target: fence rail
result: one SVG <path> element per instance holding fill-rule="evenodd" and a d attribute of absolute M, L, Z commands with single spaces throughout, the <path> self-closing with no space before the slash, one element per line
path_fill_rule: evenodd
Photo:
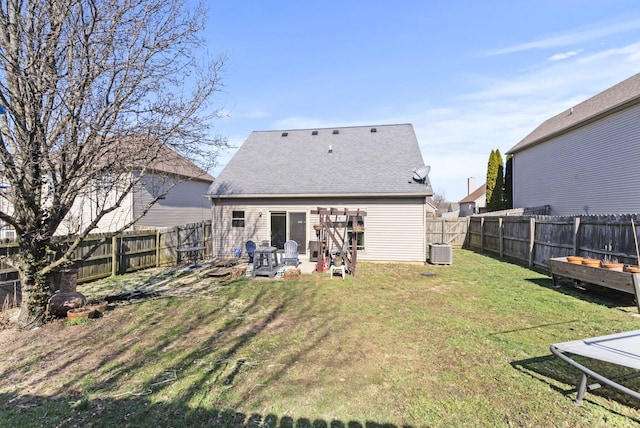
<path fill-rule="evenodd" d="M 80 260 L 70 267 L 78 268 L 78 282 L 85 282 L 152 267 L 174 264 L 181 262 L 177 249 L 184 246 L 205 246 L 204 254 L 206 258 L 212 254 L 211 237 L 211 221 L 207 221 L 169 228 L 153 230 L 127 232 L 111 237 L 102 234 L 90 235 L 77 249 L 73 257 Z M 10 284 L 18 279 L 18 271 L 5 262 L 0 264 L 0 283 Z M 18 246 L 14 243 L 0 244 L 0 255 L 9 257 L 18 253 Z"/>
<path fill-rule="evenodd" d="M 640 214 L 622 214 L 602 216 L 570 216 L 518 215 L 507 213 L 499 216 L 475 216 L 463 218 L 430 218 L 425 220 L 426 243 L 447 243 L 456 248 L 466 248 L 492 254 L 502 259 L 506 258 L 549 270 L 549 258 L 571 255 L 596 258 L 610 257 L 627 264 L 639 264 L 637 249 L 632 223 L 638 228 Z M 79 270 L 78 282 L 84 282 L 157 266 L 179 263 L 181 255 L 176 251 L 179 247 L 194 246 L 205 246 L 204 255 L 209 258 L 212 253 L 212 221 L 207 221 L 164 229 L 144 231 L 127 232 L 108 239 L 105 235 L 91 235 L 77 250 L 75 256 L 83 260 L 72 266 Z M 17 271 L 5 262 L 0 262 L 0 283 L 11 284 L 18 279 Z M 19 251 L 16 243 L 0 243 L 0 256 L 13 256 Z M 88 251 L 98 243 L 97 248 L 90 255 Z"/>
<path fill-rule="evenodd" d="M 639 261 L 636 239 L 638 226 L 638 214 L 616 214 L 603 216 L 533 216 L 471 217 L 468 230 L 468 248 L 493 254 L 501 258 L 507 258 L 526 263 L 530 267 L 534 266 L 550 270 L 549 259 L 571 255 L 601 259 L 605 257 L 614 258 L 621 263 L 636 265 Z"/>
<path fill-rule="evenodd" d="M 469 220 L 468 216 L 463 218 L 427 218 L 425 224 L 427 246 L 433 243 L 444 243 L 449 244 L 455 248 L 460 248 L 466 245 L 468 226 L 469 228 Z"/>

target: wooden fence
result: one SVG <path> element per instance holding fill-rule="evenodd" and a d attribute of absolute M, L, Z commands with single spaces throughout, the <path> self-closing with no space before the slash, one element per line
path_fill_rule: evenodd
<path fill-rule="evenodd" d="M 466 245 L 468 227 L 469 225 L 469 217 L 464 217 L 462 218 L 430 218 L 426 219 L 425 227 L 426 233 L 426 245 L 434 243 L 444 243 L 449 244 L 455 248 L 461 248 Z"/>
<path fill-rule="evenodd" d="M 490 253 L 499 257 L 520 261 L 531 267 L 535 266 L 546 270 L 550 269 L 549 258 L 571 255 L 601 259 L 605 257 L 615 258 L 621 263 L 638 265 L 637 247 L 632 220 L 638 235 L 638 214 L 616 214 L 603 216 L 541 216 L 471 217 L 468 232 L 468 248 L 482 252 Z"/>
<path fill-rule="evenodd" d="M 209 257 L 212 253 L 211 236 L 211 221 L 207 221 L 162 229 L 142 231 L 125 232 L 116 236 L 110 237 L 98 234 L 89 236 L 78 248 L 73 258 L 82 260 L 71 266 L 78 269 L 78 282 L 84 282 L 157 266 L 175 264 L 181 262 L 180 256 L 176 250 L 181 247 L 194 246 L 205 246 L 204 256 Z M 0 281 L 12 287 L 11 283 L 18 279 L 17 271 L 6 263 L 0 263 Z M 14 243 L 0 244 L 0 255 L 10 257 L 18 252 L 18 246 Z M 91 253 L 91 249 L 97 245 L 96 249 Z"/>
<path fill-rule="evenodd" d="M 474 216 L 467 218 L 426 218 L 426 243 L 447 243 L 456 248 L 464 247 L 524 263 L 531 267 L 549 268 L 549 259 L 573 254 L 585 257 L 600 258 L 608 256 L 627 264 L 638 264 L 638 259 L 632 221 L 638 230 L 639 214 L 563 217 L 534 215 Z M 177 248 L 197 245 L 205 247 L 204 256 L 209 258 L 212 254 L 211 221 L 158 230 L 127 232 L 106 240 L 104 235 L 93 235 L 77 249 L 75 256 L 84 260 L 73 266 L 79 269 L 79 281 L 84 282 L 157 266 L 181 263 Z M 0 263 L 0 284 L 10 288 L 17 279 L 17 271 L 4 263 Z M 0 244 L 0 256 L 10 256 L 17 253 L 18 249 L 15 243 Z M 104 240 L 92 254 L 88 254 L 91 247 L 100 240 Z"/>

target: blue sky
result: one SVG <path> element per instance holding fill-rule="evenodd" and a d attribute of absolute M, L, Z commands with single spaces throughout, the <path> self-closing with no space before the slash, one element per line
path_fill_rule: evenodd
<path fill-rule="evenodd" d="M 467 177 L 475 177 L 477 185 L 484 183 L 490 150 L 498 149 L 504 154 L 543 121 L 640 71 L 640 4 L 635 0 L 554 0 L 519 1 L 359 0 L 289 1 L 239 0 L 226 2 L 211 2 L 206 32 L 209 54 L 226 53 L 228 58 L 224 88 L 218 100 L 229 116 L 217 122 L 217 131 L 237 147 L 255 130 L 260 130 L 412 123 L 426 164 L 431 166 L 430 177 L 434 190 L 455 202 L 467 195 Z M 218 174 L 235 151 L 229 150 L 221 155 L 213 175 Z"/>

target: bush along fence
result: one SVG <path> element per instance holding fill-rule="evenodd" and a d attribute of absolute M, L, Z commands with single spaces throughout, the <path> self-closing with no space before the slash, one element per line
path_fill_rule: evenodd
<path fill-rule="evenodd" d="M 201 246 L 205 247 L 203 256 L 208 258 L 211 254 L 211 221 L 207 221 L 168 228 L 149 230 L 125 232 L 112 237 L 100 234 L 90 235 L 75 252 L 74 258 L 79 260 L 69 267 L 78 269 L 78 282 L 85 282 L 116 275 L 159 266 L 176 264 L 181 262 L 178 248 L 190 246 Z M 14 283 L 18 278 L 17 271 L 6 263 L 0 263 L 0 283 Z M 18 249 L 15 243 L 0 244 L 0 254 L 9 257 L 17 253 Z M 90 253 L 91 248 L 102 239 L 103 241 L 94 251 Z"/>
<path fill-rule="evenodd" d="M 486 216 L 470 218 L 467 241 L 469 249 L 494 254 L 501 259 L 506 258 L 522 262 L 531 267 L 550 269 L 549 258 L 571 255 L 597 259 L 610 258 L 629 265 L 637 265 L 639 261 L 636 239 L 638 235 L 639 214 L 613 214 L 594 216 L 514 216 L 496 217 Z"/>

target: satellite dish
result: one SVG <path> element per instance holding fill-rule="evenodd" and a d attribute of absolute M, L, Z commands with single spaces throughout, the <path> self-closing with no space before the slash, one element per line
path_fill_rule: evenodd
<path fill-rule="evenodd" d="M 414 169 L 413 174 L 413 179 L 418 182 L 423 183 L 425 182 L 427 178 L 430 171 L 430 166 L 425 166 Z"/>

